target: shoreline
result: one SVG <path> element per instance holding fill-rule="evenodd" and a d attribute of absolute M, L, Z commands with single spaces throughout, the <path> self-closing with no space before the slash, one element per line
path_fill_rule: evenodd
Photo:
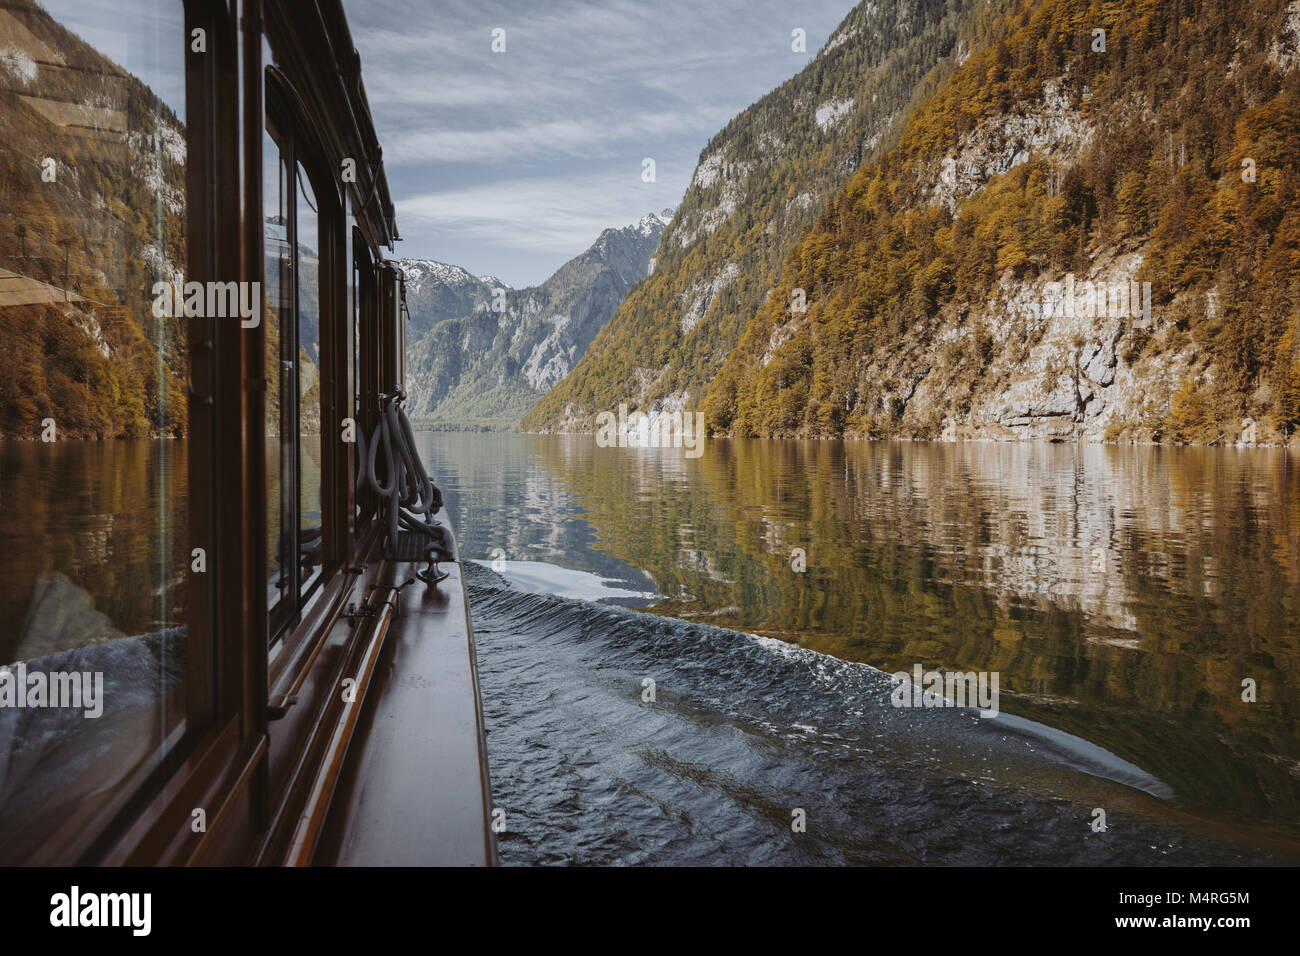
<path fill-rule="evenodd" d="M 1216 442 L 1204 443 L 1154 440 L 1094 440 L 1082 435 L 1067 437 L 1050 437 L 1038 435 L 1015 436 L 967 435 L 942 438 L 901 435 L 871 436 L 846 434 L 842 435 L 738 436 L 728 433 L 708 434 L 706 440 L 745 441 L 750 440 L 794 441 L 899 442 L 937 444 L 1033 444 L 1056 445 L 1074 444 L 1096 446 L 1123 447 L 1259 449 L 1300 451 L 1300 432 L 1283 442 L 1264 442 L 1244 443 Z M 595 430 L 519 430 L 507 434 L 546 436 L 597 436 Z M 438 433 L 456 433 L 458 429 L 416 429 Z"/>

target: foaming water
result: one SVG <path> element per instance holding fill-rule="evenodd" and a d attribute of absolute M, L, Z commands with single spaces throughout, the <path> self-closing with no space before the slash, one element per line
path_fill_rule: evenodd
<path fill-rule="evenodd" d="M 1087 773 L 1130 786 L 1164 800 L 1171 800 L 1175 795 L 1174 790 L 1168 785 L 1137 766 L 1082 738 L 1037 722 L 1018 717 L 1011 714 L 1002 713 L 995 716 L 989 728 L 1016 734 L 1039 743 L 1041 751 Z"/>
<path fill-rule="evenodd" d="M 477 642 L 494 798 L 508 822 L 500 841 L 502 862 L 602 864 L 1026 864 L 1253 863 L 1266 855 L 1188 832 L 1152 815 L 1152 800 L 1136 790 L 1074 769 L 1091 760 L 1091 772 L 1121 774 L 1123 762 L 1023 721 L 989 721 L 957 708 L 898 709 L 889 704 L 894 679 L 874 668 L 761 637 L 618 607 L 513 590 L 505 579 L 480 566 L 466 567 Z M 1089 807 L 1114 807 L 1106 833 L 1091 832 Z M 1159 782 L 1132 767 L 1154 790 Z"/>
<path fill-rule="evenodd" d="M 490 562 L 478 561 L 480 565 L 489 567 L 501 575 L 511 587 L 525 592 L 552 594 L 558 596 L 593 601 L 635 602 L 644 604 L 661 597 L 654 592 L 636 591 L 616 586 L 611 580 L 592 573 L 566 568 L 540 561 L 507 561 L 502 559 Z"/>

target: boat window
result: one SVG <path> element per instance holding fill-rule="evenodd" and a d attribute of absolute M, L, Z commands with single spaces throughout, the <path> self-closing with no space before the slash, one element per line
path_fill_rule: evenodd
<path fill-rule="evenodd" d="M 321 581 L 326 545 L 322 516 L 325 479 L 322 443 L 324 412 L 322 370 L 329 368 L 323 314 L 327 285 L 324 279 L 329 224 L 307 165 L 311 152 L 293 118 L 289 97 L 269 67 L 267 77 L 267 114 L 263 147 L 264 235 L 267 322 L 266 326 L 268 567 L 270 575 L 268 595 L 272 641 L 293 620 L 304 599 Z"/>
<path fill-rule="evenodd" d="M 0 202 L 6 227 L 0 231 L 0 588 L 0 860 L 78 859 L 99 831 L 93 823 L 120 812 L 202 721 L 187 711 L 200 661 L 186 616 L 191 587 L 206 587 L 213 554 L 190 530 L 187 299 L 204 309 L 211 300 L 192 291 L 187 260 L 187 31 L 182 0 L 40 0 L 9 0 L 0 11 Z"/>
<path fill-rule="evenodd" d="M 268 606 L 273 624 L 283 623 L 285 605 L 283 601 L 286 590 L 292 587 L 292 575 L 288 557 L 292 552 L 292 542 L 286 540 L 285 530 L 292 527 L 292 513 L 288 499 L 283 493 L 285 475 L 292 466 L 292 437 L 284 425 L 283 413 L 293 405 L 291 388 L 293 364 L 291 353 L 285 354 L 293 338 L 285 335 L 285 319 L 292 315 L 292 253 L 290 245 L 289 189 L 286 164 L 269 122 L 263 143 L 264 263 L 265 297 L 265 362 L 267 386 L 265 404 L 266 428 L 268 563 L 269 573 Z"/>
<path fill-rule="evenodd" d="M 365 443 L 370 437 L 368 429 L 372 427 L 367 411 L 368 406 L 366 396 L 375 390 L 366 371 L 370 345 L 367 324 L 375 309 L 376 285 L 374 271 L 364 240 L 355 230 L 353 236 L 353 304 L 352 327 L 353 356 L 352 371 L 353 413 L 359 439 L 354 444 L 355 516 L 354 535 L 364 530 L 366 519 L 374 512 L 369 489 L 361 480 L 361 452 L 368 450 Z"/>
<path fill-rule="evenodd" d="M 300 592 L 305 593 L 319 580 L 322 560 L 321 469 L 321 264 L 318 250 L 322 249 L 319 212 L 306 171 L 300 162 L 297 166 L 297 209 L 295 242 L 298 272 L 297 345 L 298 438 L 295 474 L 298 489 L 299 527 Z"/>

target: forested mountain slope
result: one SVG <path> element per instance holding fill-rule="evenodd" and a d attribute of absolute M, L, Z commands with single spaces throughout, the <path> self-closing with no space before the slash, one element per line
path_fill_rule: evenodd
<path fill-rule="evenodd" d="M 712 428 L 743 435 L 859 435 L 1124 438 L 1208 442 L 1282 440 L 1300 423 L 1300 194 L 1300 4 L 1154 0 L 1121 3 L 1033 0 L 1014 4 L 991 24 L 971 55 L 911 117 L 897 146 L 858 172 L 789 254 L 773 297 L 754 314 L 703 404 Z M 790 307 L 796 288 L 806 295 L 806 311 Z"/>

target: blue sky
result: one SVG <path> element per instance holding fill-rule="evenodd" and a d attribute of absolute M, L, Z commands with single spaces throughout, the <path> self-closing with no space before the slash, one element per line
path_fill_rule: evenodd
<path fill-rule="evenodd" d="M 541 3 L 486 0 L 344 0 L 395 201 L 400 233 L 396 255 L 444 260 L 520 287 L 538 283 L 593 241 L 604 227 L 625 225 L 680 202 L 702 147 L 730 118 L 804 67 L 855 3 L 851 0 L 662 0 L 547 0 Z M 807 53 L 791 51 L 791 30 L 806 30 Z M 655 159 L 656 182 L 642 182 L 643 159 Z M 505 30 L 505 53 L 492 52 L 492 30 Z"/>

